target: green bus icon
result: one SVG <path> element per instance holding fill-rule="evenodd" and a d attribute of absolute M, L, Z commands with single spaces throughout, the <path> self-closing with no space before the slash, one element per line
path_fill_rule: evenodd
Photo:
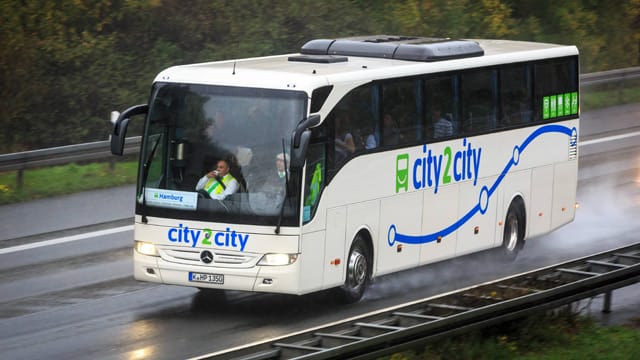
<path fill-rule="evenodd" d="M 397 156 L 396 163 L 396 193 L 398 193 L 400 189 L 404 189 L 406 193 L 408 191 L 408 187 L 409 183 L 408 184 L 409 172 L 409 155 L 405 153 L 406 154 L 401 154 Z"/>

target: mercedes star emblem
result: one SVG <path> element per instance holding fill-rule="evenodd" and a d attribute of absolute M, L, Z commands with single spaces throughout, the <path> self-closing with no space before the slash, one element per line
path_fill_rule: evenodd
<path fill-rule="evenodd" d="M 208 264 L 212 262 L 213 260 L 213 255 L 210 251 L 206 250 L 201 252 L 200 257 L 201 261 Z"/>

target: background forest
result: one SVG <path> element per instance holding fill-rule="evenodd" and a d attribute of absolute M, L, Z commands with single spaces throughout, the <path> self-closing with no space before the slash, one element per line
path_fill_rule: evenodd
<path fill-rule="evenodd" d="M 369 34 L 394 34 L 462 38 L 501 38 L 577 45 L 581 52 L 581 73 L 640 65 L 640 0 L 461 0 L 341 1 L 335 0 L 313 1 L 204 0 L 198 1 L 164 0 L 0 0 L 0 127 L 0 154 L 107 139 L 110 127 L 109 116 L 112 110 L 123 110 L 132 105 L 146 102 L 152 80 L 159 71 L 171 65 L 295 52 L 306 41 L 315 38 L 330 38 Z"/>

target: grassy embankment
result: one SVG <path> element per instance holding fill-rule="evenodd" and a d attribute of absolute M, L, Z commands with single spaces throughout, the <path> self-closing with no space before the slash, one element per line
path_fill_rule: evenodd
<path fill-rule="evenodd" d="M 127 184 L 134 184 L 136 179 L 136 160 L 126 162 L 118 162 L 113 171 L 109 169 L 108 163 L 71 164 L 46 168 L 28 170 L 24 172 L 24 184 L 22 189 L 18 189 L 16 179 L 18 174 L 14 171 L 0 174 L 0 205 L 72 193 L 87 190 L 112 187 Z M 616 89 L 590 90 L 581 94 L 581 101 L 582 111 L 611 106 L 623 103 L 633 103 L 640 102 L 640 86 Z"/>
<path fill-rule="evenodd" d="M 590 319 L 571 312 L 563 312 L 550 315 L 540 315 L 524 320 L 502 325 L 497 327 L 428 344 L 422 348 L 398 353 L 378 360 L 436 360 L 479 359 L 559 360 L 618 359 L 623 360 L 640 359 L 640 317 L 630 325 L 604 327 Z"/>
<path fill-rule="evenodd" d="M 73 193 L 88 190 L 113 187 L 121 185 L 134 184 L 136 180 L 137 164 L 136 159 L 124 162 L 117 162 L 112 170 L 108 163 L 69 164 L 65 165 L 34 169 L 24 171 L 22 189 L 17 188 L 17 171 L 0 173 L 0 205 L 37 199 Z"/>

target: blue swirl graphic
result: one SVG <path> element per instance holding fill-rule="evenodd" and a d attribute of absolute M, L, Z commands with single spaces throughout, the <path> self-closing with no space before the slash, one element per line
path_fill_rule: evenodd
<path fill-rule="evenodd" d="M 439 231 L 430 234 L 422 235 L 411 235 L 398 233 L 397 228 L 395 224 L 391 224 L 388 231 L 388 243 L 390 247 L 396 242 L 408 244 L 423 244 L 435 241 L 441 239 L 455 231 L 463 225 L 477 213 L 483 214 L 487 211 L 489 200 L 512 167 L 517 166 L 521 155 L 533 140 L 546 133 L 560 133 L 577 139 L 577 129 L 555 124 L 539 127 L 533 132 L 519 145 L 514 146 L 512 157 L 505 166 L 501 173 L 491 187 L 483 186 L 480 191 L 477 204 L 473 207 L 457 221 L 449 226 Z"/>

